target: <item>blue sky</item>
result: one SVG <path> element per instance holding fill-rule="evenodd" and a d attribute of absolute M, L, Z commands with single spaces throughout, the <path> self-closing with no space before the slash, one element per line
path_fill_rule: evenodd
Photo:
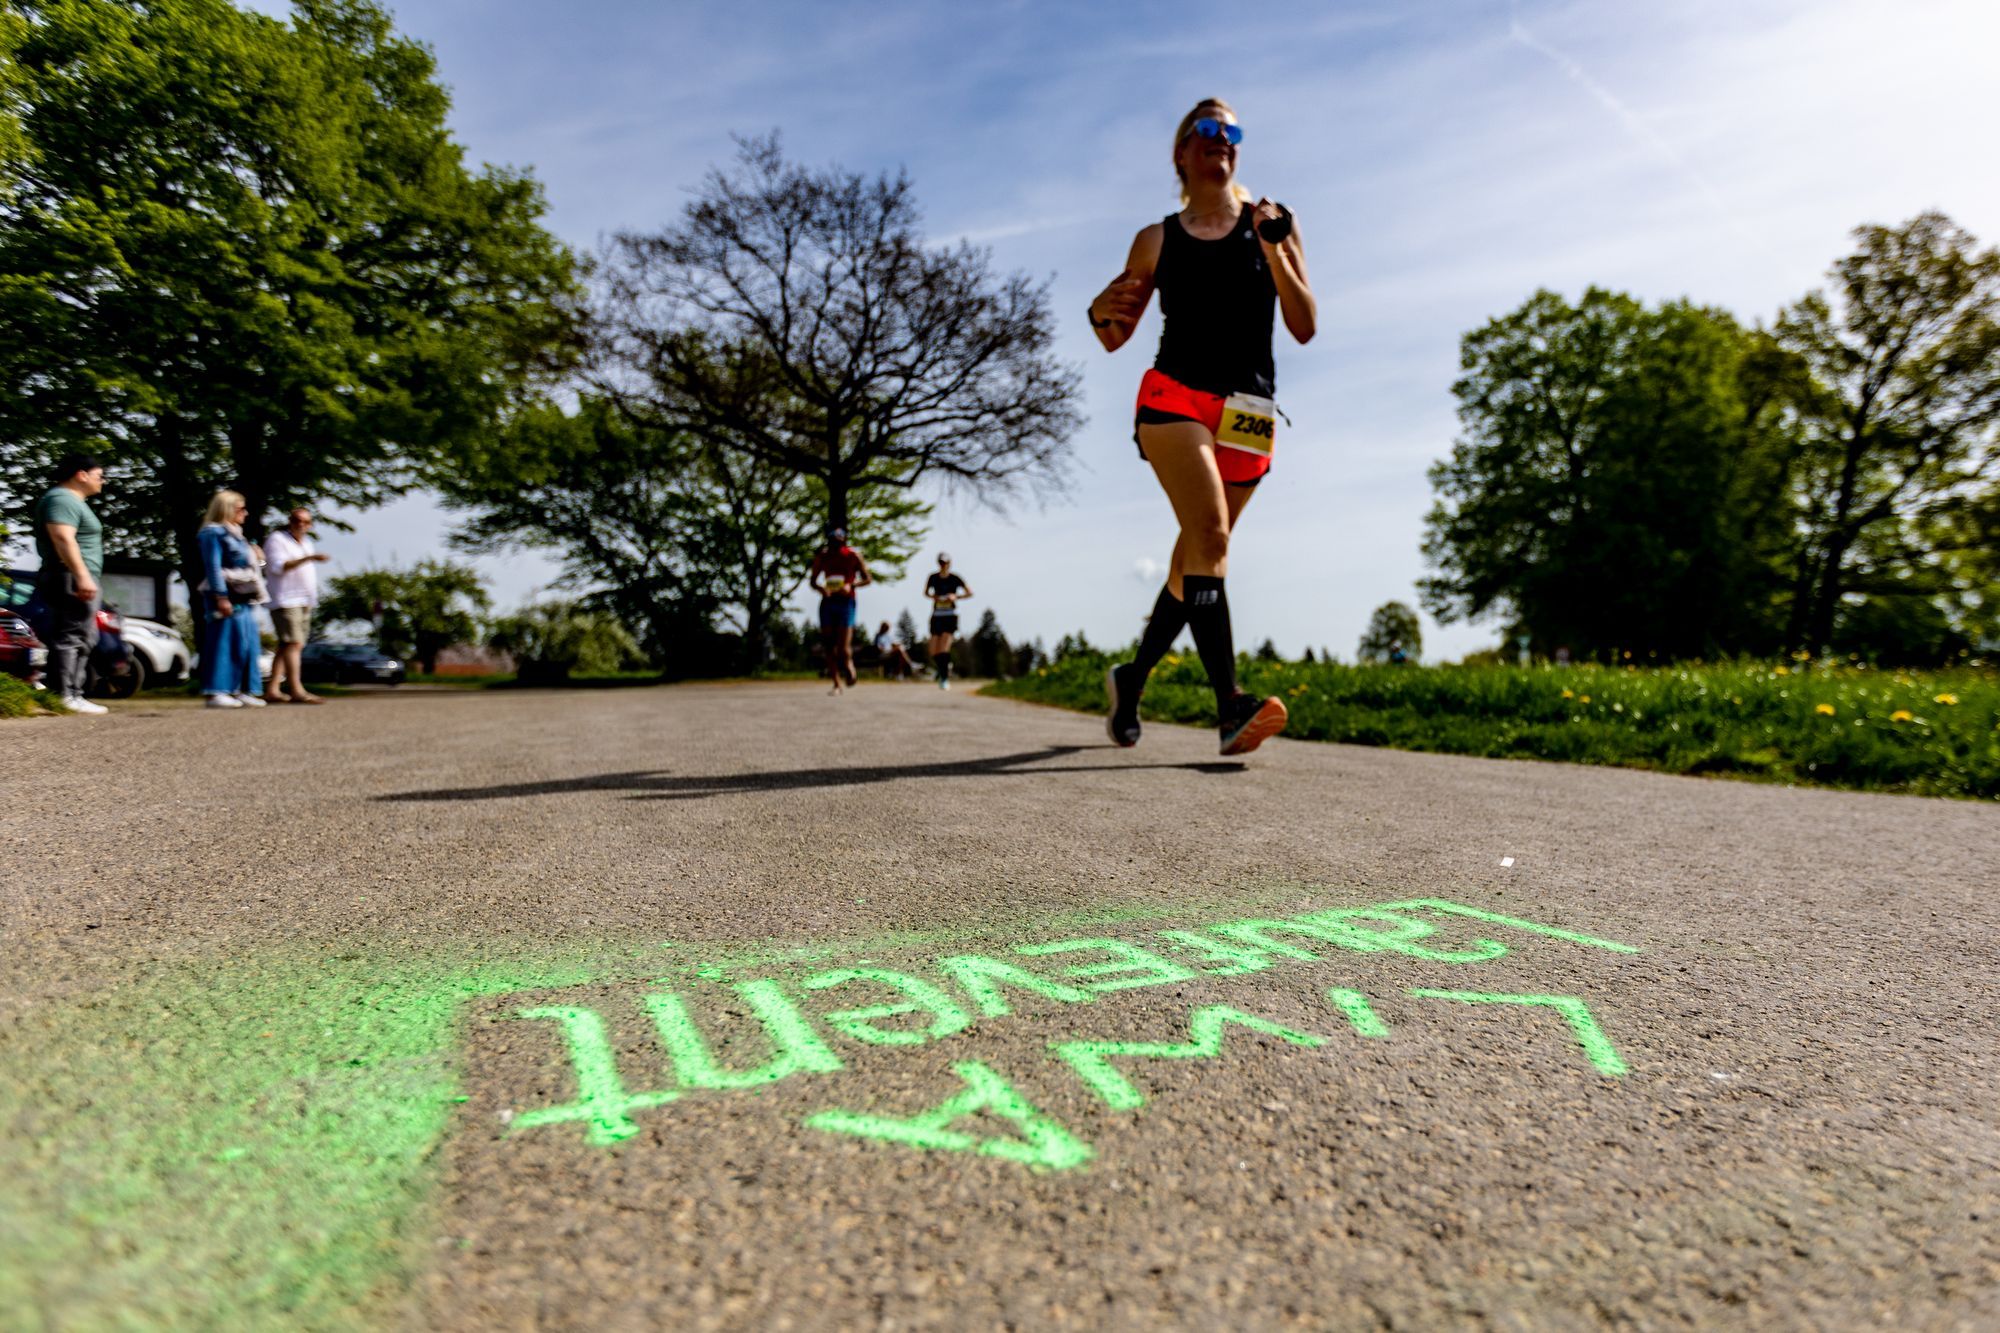
<path fill-rule="evenodd" d="M 992 247 L 997 268 L 1052 278 L 1061 354 L 1083 367 L 1089 423 L 1075 437 L 1076 477 L 1060 501 L 998 515 L 945 495 L 914 577 L 863 595 L 869 623 L 921 608 L 916 585 L 940 545 L 1017 640 L 1085 629 L 1095 642 L 1135 637 L 1173 538 L 1169 508 L 1129 442 L 1132 395 L 1157 339 L 1157 313 L 1119 355 L 1102 354 L 1081 317 L 1085 302 L 1121 265 L 1133 231 L 1174 208 L 1168 140 L 1181 113 L 1203 95 L 1231 99 L 1246 128 L 1240 178 L 1297 211 L 1321 311 L 1321 334 L 1305 349 L 1279 339 L 1279 398 L 1294 424 L 1235 541 L 1229 587 L 1241 646 L 1270 637 L 1290 656 L 1310 645 L 1350 658 L 1372 608 L 1394 597 L 1414 602 L 1430 464 L 1449 450 L 1456 426 L 1450 392 L 1461 334 L 1545 286 L 1573 295 L 1592 282 L 1655 300 L 1686 296 L 1759 320 L 1819 282 L 1854 226 L 1941 207 L 1987 242 L 2000 241 L 2000 174 L 1992 171 L 2000 8 L 1987 0 L 1680 0 L 1658 5 L 1491 0 L 1247 5 L 827 2 L 696 5 L 613 0 L 403 0 L 398 25 L 434 48 L 470 159 L 529 167 L 548 189 L 550 226 L 577 247 L 674 219 L 707 168 L 730 155 L 729 133 L 780 130 L 792 157 L 869 171 L 908 167 L 936 241 L 967 237 Z M 334 569 L 438 553 L 451 518 L 415 496 L 325 535 Z M 546 561 L 521 556 L 482 562 L 503 606 L 530 597 L 552 577 Z M 1495 641 L 1494 626 L 1438 626 L 1425 616 L 1427 659 L 1451 658 Z"/>

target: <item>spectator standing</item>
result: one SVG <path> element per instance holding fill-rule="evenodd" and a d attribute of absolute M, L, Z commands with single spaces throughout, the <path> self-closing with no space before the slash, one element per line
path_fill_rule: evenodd
<path fill-rule="evenodd" d="M 222 489 L 213 496 L 197 536 L 205 575 L 198 594 L 206 611 L 200 677 L 209 708 L 265 707 L 260 680 L 260 635 L 254 607 L 268 598 L 260 565 L 262 553 L 243 536 L 241 525 L 249 513 L 245 499 L 237 492 Z"/>
<path fill-rule="evenodd" d="M 263 697 L 272 704 L 286 701 L 279 682 L 284 681 L 292 703 L 319 705 L 325 701 L 307 690 L 302 675 L 302 650 L 309 637 L 311 615 L 318 598 L 316 565 L 329 558 L 316 551 L 309 534 L 313 522 L 311 512 L 302 507 L 291 510 L 286 527 L 268 534 L 263 547 L 271 616 L 277 643 L 276 661 Z"/>
<path fill-rule="evenodd" d="M 40 563 L 36 589 L 50 619 L 50 664 L 55 691 L 63 704 L 73 712 L 97 716 L 109 710 L 84 698 L 89 655 L 94 644 L 103 560 L 102 524 L 87 502 L 103 491 L 104 470 L 97 458 L 82 454 L 65 457 L 57 466 L 52 487 L 38 500 L 33 513 L 34 536 Z"/>

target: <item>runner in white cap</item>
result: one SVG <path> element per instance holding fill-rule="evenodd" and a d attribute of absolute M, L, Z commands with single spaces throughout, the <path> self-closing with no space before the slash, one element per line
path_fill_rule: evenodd
<path fill-rule="evenodd" d="M 928 577 L 925 586 L 925 595 L 933 602 L 929 628 L 929 658 L 939 689 L 950 690 L 951 646 L 959 628 L 958 603 L 975 595 L 962 578 L 952 571 L 950 554 L 939 552 L 938 570 Z"/>

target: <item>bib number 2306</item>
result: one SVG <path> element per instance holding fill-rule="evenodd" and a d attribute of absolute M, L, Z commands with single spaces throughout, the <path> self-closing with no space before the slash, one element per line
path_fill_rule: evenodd
<path fill-rule="evenodd" d="M 1274 399 L 1239 393 L 1230 396 L 1224 403 L 1222 419 L 1216 437 L 1217 444 L 1269 457 L 1274 450 L 1276 409 Z"/>

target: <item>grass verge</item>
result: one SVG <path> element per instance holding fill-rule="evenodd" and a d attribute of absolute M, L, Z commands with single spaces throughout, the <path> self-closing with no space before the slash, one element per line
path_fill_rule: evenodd
<path fill-rule="evenodd" d="M 15 718 L 53 714 L 65 711 L 45 691 L 37 690 L 20 678 L 9 675 L 0 675 L 0 718 Z"/>
<path fill-rule="evenodd" d="M 1742 663 L 1651 668 L 1470 666 L 1406 667 L 1278 663 L 1244 660 L 1239 665 L 1242 688 L 1283 698 L 1292 713 L 1286 736 L 1422 751 L 1545 759 L 1910 794 L 2000 799 L 2000 674 L 1984 669 L 1902 672 L 1805 664 Z M 1113 659 L 1087 653 L 1067 658 L 1030 676 L 990 685 L 992 694 L 1091 712 L 1105 710 L 1104 670 Z M 1169 655 L 1148 684 L 1141 716 L 1160 721 L 1214 726 L 1213 698 L 1198 659 Z"/>

